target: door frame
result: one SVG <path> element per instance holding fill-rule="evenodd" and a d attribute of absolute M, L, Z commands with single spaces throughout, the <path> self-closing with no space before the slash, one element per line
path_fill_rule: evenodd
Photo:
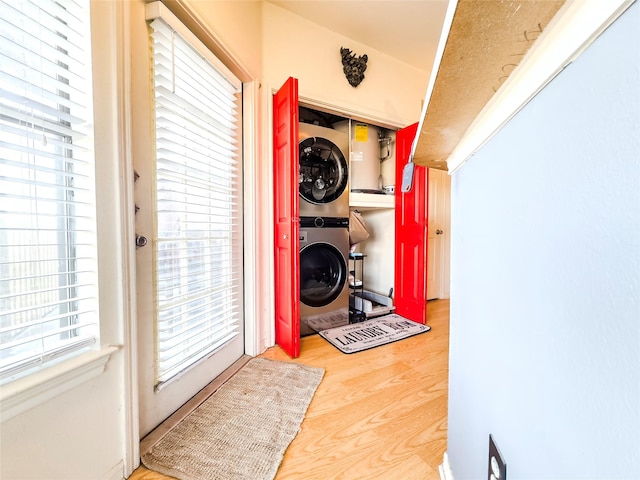
<path fill-rule="evenodd" d="M 259 336 L 252 342 L 258 347 L 256 351 L 261 353 L 266 347 L 275 345 L 275 307 L 273 281 L 274 275 L 274 263 L 273 258 L 274 246 L 274 205 L 272 191 L 273 181 L 273 127 L 272 123 L 273 113 L 273 96 L 279 90 L 280 85 L 272 85 L 266 81 L 260 81 L 259 107 L 263 112 L 260 116 L 259 126 L 257 130 L 261 136 L 260 152 L 261 158 L 269 160 L 260 166 L 263 172 L 256 180 L 255 184 L 260 192 L 258 205 L 253 215 L 263 212 L 262 222 L 258 219 L 254 220 L 256 227 L 256 231 L 264 235 L 258 247 L 258 251 L 267 253 L 261 255 L 258 266 L 260 276 L 252 278 L 261 278 L 263 289 L 255 300 L 255 310 L 261 314 L 255 318 L 255 325 L 253 331 Z M 405 125 L 375 117 L 365 112 L 354 110 L 315 98 L 298 94 L 298 105 L 348 117 L 387 128 L 396 129 L 403 128 Z M 245 331 L 248 333 L 252 330 L 247 326 Z"/>
<path fill-rule="evenodd" d="M 447 178 L 446 187 L 440 196 L 440 200 L 445 202 L 444 208 L 445 216 L 443 228 L 445 233 L 442 243 L 441 257 L 436 261 L 440 261 L 441 267 L 441 273 L 439 299 L 450 299 L 450 285 L 451 283 L 450 268 L 451 234 L 451 175 L 447 172 L 443 172 L 443 178 Z"/>
<path fill-rule="evenodd" d="M 125 478 L 131 475 L 140 464 L 139 395 L 138 385 L 137 308 L 135 291 L 136 281 L 136 254 L 133 242 L 135 235 L 135 203 L 133 186 L 135 175 L 133 164 L 132 90 L 131 86 L 132 78 L 130 59 L 131 45 L 131 8 L 122 2 L 116 2 L 113 6 L 114 31 L 112 40 L 115 50 L 115 76 L 120 86 L 116 107 L 119 140 L 118 144 L 121 174 L 120 179 L 120 190 L 124 193 L 121 202 L 124 207 L 122 211 L 122 259 L 123 267 L 122 289 L 125 294 L 123 298 L 128 300 L 124 307 L 125 315 L 123 322 L 124 367 L 123 378 L 123 404 L 122 415 L 124 444 L 122 449 L 123 459 L 123 473 Z"/>
<path fill-rule="evenodd" d="M 243 83 L 243 115 L 244 229 L 245 267 L 245 354 L 255 356 L 263 352 L 268 346 L 273 345 L 274 328 L 260 319 L 271 318 L 274 310 L 274 288 L 273 281 L 274 261 L 273 256 L 274 246 L 273 242 L 274 228 L 272 216 L 273 208 L 273 169 L 270 162 L 258 161 L 258 159 L 272 158 L 272 121 L 272 96 L 259 80 Z M 271 215 L 261 215 L 265 207 Z M 256 139 L 270 139 L 259 144 Z M 267 115 L 261 115 L 265 110 Z M 247 278 L 254 281 L 247 282 Z"/>

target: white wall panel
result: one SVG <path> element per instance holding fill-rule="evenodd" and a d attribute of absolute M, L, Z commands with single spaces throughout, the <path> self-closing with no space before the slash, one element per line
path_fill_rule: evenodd
<path fill-rule="evenodd" d="M 640 477 L 640 322 L 640 100 L 637 89 L 640 84 L 640 6 L 636 3 L 526 106 L 467 163 L 452 176 L 452 269 L 448 454 L 456 480 L 487 477 L 488 434 L 492 433 L 508 465 L 509 478 L 593 478 L 624 479 Z"/>

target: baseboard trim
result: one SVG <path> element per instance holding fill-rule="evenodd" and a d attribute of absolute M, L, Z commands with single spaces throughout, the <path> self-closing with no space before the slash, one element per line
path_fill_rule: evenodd
<path fill-rule="evenodd" d="M 122 480 L 125 478 L 124 473 L 124 462 L 120 461 L 109 470 L 102 478 L 102 480 Z"/>
<path fill-rule="evenodd" d="M 454 480 L 454 478 L 449 461 L 447 452 L 445 452 L 443 456 L 443 463 L 439 467 L 440 480 Z"/>

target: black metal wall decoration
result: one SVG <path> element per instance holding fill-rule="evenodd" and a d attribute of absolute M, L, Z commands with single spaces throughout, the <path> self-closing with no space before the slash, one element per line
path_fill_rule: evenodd
<path fill-rule="evenodd" d="M 364 78 L 364 73 L 367 67 L 368 56 L 366 54 L 358 56 L 349 49 L 347 48 L 341 47 L 340 52 L 342 59 L 343 71 L 350 85 L 355 88 L 361 83 Z"/>

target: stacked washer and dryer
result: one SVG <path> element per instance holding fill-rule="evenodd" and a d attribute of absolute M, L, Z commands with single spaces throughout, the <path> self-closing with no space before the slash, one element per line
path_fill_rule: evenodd
<path fill-rule="evenodd" d="M 349 163 L 348 158 L 349 138 L 347 133 L 306 123 L 299 123 L 299 190 L 300 240 L 300 328 L 301 336 L 313 334 L 319 331 L 349 323 L 349 287 L 348 283 L 349 233 Z"/>

